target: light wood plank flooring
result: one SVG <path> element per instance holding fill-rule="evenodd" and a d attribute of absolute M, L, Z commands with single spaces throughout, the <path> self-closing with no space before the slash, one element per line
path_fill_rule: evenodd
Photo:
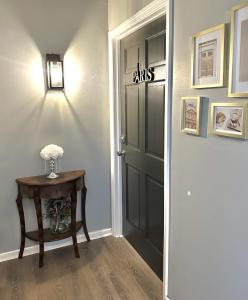
<path fill-rule="evenodd" d="M 155 300 L 162 300 L 162 283 L 153 272 L 132 248 L 125 239 L 118 239 L 111 237 L 106 238 L 92 241 L 88 244 L 84 243 L 80 245 L 80 259 L 75 259 L 72 247 L 68 247 L 59 249 L 45 253 L 45 266 L 41 269 L 38 268 L 38 255 L 34 255 L 25 257 L 21 260 L 16 260 L 0 263 L 0 300 L 39 300 L 103 300 L 107 299 L 144 300 L 150 299 Z"/>

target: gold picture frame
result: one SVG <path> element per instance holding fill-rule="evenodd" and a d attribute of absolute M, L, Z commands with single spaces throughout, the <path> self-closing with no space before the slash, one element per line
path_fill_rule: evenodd
<path fill-rule="evenodd" d="M 207 29 L 196 34 L 192 38 L 191 63 L 191 88 L 200 89 L 206 88 L 210 88 L 223 87 L 225 82 L 226 65 L 225 60 L 226 54 L 225 50 L 226 36 L 226 24 L 223 23 L 213 27 Z M 202 47 L 202 52 L 197 52 L 196 46 L 198 40 L 204 39 L 205 35 L 205 39 L 209 36 L 209 40 L 198 44 L 199 48 Z M 215 32 L 217 36 L 214 40 L 211 40 L 212 36 Z M 200 61 L 200 55 L 198 58 L 197 53 L 200 54 L 202 55 Z M 198 66 L 208 66 L 205 68 L 201 68 Z M 211 58 L 206 61 L 206 57 Z M 202 76 L 199 76 L 200 72 Z M 206 54 L 208 53 L 212 56 Z M 212 67 L 207 67 L 210 65 Z M 205 55 L 205 58 L 202 57 Z M 216 33 L 219 32 L 219 34 Z"/>
<path fill-rule="evenodd" d="M 248 102 L 244 101 L 231 102 L 233 103 L 225 102 L 217 102 L 211 103 L 211 134 L 221 136 L 234 138 L 241 139 L 247 139 L 247 103 Z M 240 113 L 242 109 L 242 114 Z"/>
<path fill-rule="evenodd" d="M 194 96 L 192 97 L 182 97 L 181 100 L 181 132 L 184 133 L 195 135 L 200 135 L 201 125 L 200 123 L 201 119 L 201 109 L 202 97 L 198 96 Z M 188 112 L 187 109 L 187 102 L 188 104 Z M 186 113 L 188 114 L 188 118 L 187 119 Z"/>
<path fill-rule="evenodd" d="M 236 14 L 239 10 L 248 8 L 248 3 L 242 3 L 244 4 L 237 5 L 231 8 L 231 19 L 230 40 L 230 50 L 229 71 L 229 78 L 228 93 L 228 97 L 236 97 L 240 98 L 244 97 L 248 97 L 248 80 L 247 79 L 245 84 L 246 84 L 245 88 L 247 88 L 246 92 L 235 91 L 234 88 L 234 75 L 238 67 L 236 60 L 233 58 L 237 56 L 237 48 L 238 44 L 237 40 L 235 45 L 235 39 L 237 32 L 237 28 L 235 27 L 236 19 Z M 241 53 L 241 37 L 240 38 L 240 42 L 239 49 Z M 241 61 L 240 61 L 238 66 L 242 65 Z M 238 83 L 239 84 L 243 85 L 240 80 Z M 247 19 L 244 20 L 248 22 L 248 17 L 247 15 Z M 246 24 L 246 30 L 247 28 L 247 22 Z M 246 77 L 248 73 L 246 71 Z M 247 37 L 247 32 L 245 36 Z M 242 51 L 247 53 L 247 51 Z M 246 42 L 247 44 L 247 40 L 246 38 Z M 239 58 L 240 60 L 240 56 L 239 54 Z M 248 56 L 247 58 L 244 59 L 248 59 Z M 240 34 L 241 35 L 241 31 Z"/>

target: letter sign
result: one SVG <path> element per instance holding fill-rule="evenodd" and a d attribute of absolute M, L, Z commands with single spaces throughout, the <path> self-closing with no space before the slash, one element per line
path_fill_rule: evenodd
<path fill-rule="evenodd" d="M 143 82 L 155 81 L 153 80 L 155 79 L 154 68 L 152 67 L 141 70 L 138 70 L 133 73 L 133 83 L 137 84 Z"/>

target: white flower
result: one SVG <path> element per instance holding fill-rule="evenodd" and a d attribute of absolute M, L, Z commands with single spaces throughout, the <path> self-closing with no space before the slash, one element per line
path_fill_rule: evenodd
<path fill-rule="evenodd" d="M 62 158 L 62 157 L 64 153 L 64 149 L 59 146 L 51 144 L 46 146 L 41 150 L 40 155 L 42 159 L 47 160 L 53 159 Z"/>

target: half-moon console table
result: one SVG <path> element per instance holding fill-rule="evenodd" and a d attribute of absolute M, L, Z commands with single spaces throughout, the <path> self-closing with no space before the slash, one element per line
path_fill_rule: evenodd
<path fill-rule="evenodd" d="M 74 171 L 59 173 L 59 177 L 55 179 L 49 179 L 45 176 L 37 176 L 21 178 L 16 179 L 18 187 L 18 194 L 16 202 L 17 204 L 20 220 L 21 230 L 21 242 L 19 256 L 20 260 L 23 256 L 26 237 L 31 240 L 39 242 L 39 267 L 43 267 L 44 247 L 44 243 L 64 239 L 71 236 L 72 238 L 75 255 L 78 259 L 80 257 L 78 249 L 76 232 L 77 233 L 82 226 L 88 243 L 90 240 L 86 224 L 85 209 L 86 196 L 87 190 L 85 184 L 85 170 L 77 170 L 79 171 Z M 68 232 L 55 234 L 49 229 L 44 229 L 43 227 L 41 199 L 56 199 L 68 196 L 69 194 L 71 198 L 71 227 Z M 25 219 L 22 201 L 24 197 L 30 199 L 34 199 L 36 213 L 38 226 L 38 230 L 29 232 L 26 232 L 25 225 Z M 80 222 L 76 222 L 77 192 L 81 190 L 81 209 L 82 219 Z"/>

